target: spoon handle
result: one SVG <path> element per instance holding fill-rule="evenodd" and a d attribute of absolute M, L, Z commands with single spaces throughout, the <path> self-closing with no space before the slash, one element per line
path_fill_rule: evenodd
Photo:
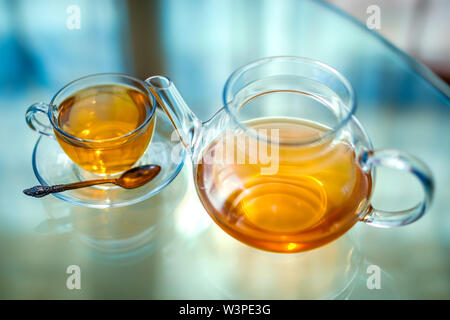
<path fill-rule="evenodd" d="M 94 180 L 78 182 L 69 184 L 46 186 L 38 185 L 40 186 L 35 186 L 31 188 L 23 190 L 24 194 L 34 197 L 39 198 L 47 195 L 53 193 L 63 192 L 63 191 L 81 188 L 100 184 L 111 183 L 115 183 L 116 179 L 97 179 L 99 180 Z"/>

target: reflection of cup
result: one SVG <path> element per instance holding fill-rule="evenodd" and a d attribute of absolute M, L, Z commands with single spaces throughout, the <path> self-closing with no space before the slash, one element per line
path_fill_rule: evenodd
<path fill-rule="evenodd" d="M 71 160 L 79 166 L 88 171 L 97 174 L 113 174 L 127 170 L 143 155 L 151 139 L 155 122 L 155 104 L 154 99 L 144 82 L 125 75 L 113 74 L 100 74 L 89 76 L 73 81 L 60 90 L 52 99 L 50 104 L 38 103 L 29 107 L 26 114 L 27 123 L 33 129 L 44 135 L 54 137 Z M 50 122 L 51 127 L 40 122 L 36 117 L 37 112 L 46 114 Z"/>
<path fill-rule="evenodd" d="M 139 203 L 124 207 L 101 209 L 96 209 L 77 206 L 69 206 L 65 203 L 49 197 L 42 200 L 49 218 L 38 226 L 38 231 L 45 233 L 69 233 L 84 250 L 94 259 L 113 264 L 132 264 L 138 260 L 144 259 L 150 255 L 156 250 L 170 246 L 174 240 L 174 219 L 173 215 L 185 195 L 187 179 L 186 171 L 182 170 L 178 176 L 163 190 L 150 198 Z"/>

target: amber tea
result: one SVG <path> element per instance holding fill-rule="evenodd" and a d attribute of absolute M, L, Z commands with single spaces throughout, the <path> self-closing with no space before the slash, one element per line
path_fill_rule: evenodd
<path fill-rule="evenodd" d="M 278 171 L 272 175 L 261 174 L 261 169 L 264 165 L 260 162 L 232 163 L 219 159 L 219 149 L 224 150 L 226 139 L 222 136 L 215 140 L 203 154 L 203 161 L 197 166 L 197 190 L 207 210 L 220 227 L 240 241 L 261 249 L 279 252 L 295 252 L 307 250 L 329 242 L 351 228 L 356 222 L 362 205 L 366 203 L 366 197 L 371 194 L 371 175 L 363 172 L 356 161 L 352 145 L 344 141 L 334 142 L 330 140 L 308 145 L 283 144 L 283 142 L 303 138 L 308 139 L 321 136 L 329 129 L 313 123 L 286 118 L 269 118 L 261 120 L 254 120 L 245 124 L 252 129 L 278 129 L 280 141 L 278 148 Z M 234 148 L 235 159 L 249 151 L 235 143 Z"/>
<path fill-rule="evenodd" d="M 59 143 L 65 152 L 77 165 L 90 172 L 106 175 L 117 173 L 129 169 L 144 153 L 150 141 L 154 128 L 155 116 L 144 125 L 153 108 L 149 99 L 145 94 L 129 87 L 118 85 L 99 85 L 101 86 L 90 87 L 77 92 L 62 102 L 58 107 L 57 123 L 61 130 L 76 139 L 69 138 L 54 129 L 55 135 Z M 137 130 L 141 125 L 145 126 Z"/>

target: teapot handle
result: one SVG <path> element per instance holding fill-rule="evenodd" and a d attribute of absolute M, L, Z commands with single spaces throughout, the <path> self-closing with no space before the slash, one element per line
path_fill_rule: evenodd
<path fill-rule="evenodd" d="M 424 197 L 421 202 L 411 208 L 397 211 L 388 211 L 376 209 L 370 205 L 362 221 L 370 225 L 377 227 L 387 228 L 407 225 L 421 218 L 429 208 L 433 198 L 434 190 L 434 181 L 430 169 L 420 160 L 402 151 L 385 149 L 385 150 L 366 151 L 360 156 L 359 161 L 363 170 L 369 172 L 374 167 L 380 166 L 394 169 L 402 171 L 407 171 L 414 175 L 421 183 L 424 191 Z"/>

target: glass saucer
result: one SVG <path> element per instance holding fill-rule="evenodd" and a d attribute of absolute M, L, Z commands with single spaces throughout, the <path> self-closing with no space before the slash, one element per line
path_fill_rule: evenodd
<path fill-rule="evenodd" d="M 178 140 L 172 141 L 171 136 L 174 129 L 167 116 L 162 110 L 158 108 L 154 133 L 146 151 L 139 161 L 134 165 L 155 164 L 160 165 L 162 169 L 155 179 L 141 187 L 134 189 L 124 189 L 116 186 L 104 187 L 107 185 L 90 187 L 62 192 L 53 194 L 55 197 L 74 204 L 95 208 L 105 208 L 125 206 L 140 202 L 158 193 L 175 178 L 183 167 L 186 152 Z M 32 159 L 33 169 L 38 181 L 43 185 L 51 185 L 64 184 L 82 181 L 84 177 L 88 177 L 90 174 L 76 165 L 63 151 L 55 139 L 40 137 L 35 146 Z"/>

